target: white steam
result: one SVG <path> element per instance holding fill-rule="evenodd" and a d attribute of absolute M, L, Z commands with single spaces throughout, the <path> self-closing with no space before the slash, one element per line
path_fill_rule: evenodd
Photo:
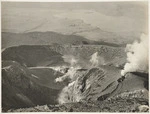
<path fill-rule="evenodd" d="M 92 66 L 98 66 L 99 63 L 98 58 L 98 52 L 94 53 L 91 57 L 90 61 L 92 64 Z"/>
<path fill-rule="evenodd" d="M 105 64 L 104 59 L 102 57 L 98 56 L 98 52 L 95 52 L 95 53 L 91 55 L 90 63 L 92 64 L 92 67 L 96 67 L 101 64 L 101 65 Z"/>
<path fill-rule="evenodd" d="M 76 100 L 75 96 L 79 96 L 76 94 L 76 95 L 72 92 L 74 92 L 74 85 L 76 78 L 77 80 L 78 75 L 76 75 L 76 73 L 77 69 L 81 69 L 80 64 L 78 63 L 80 63 L 79 59 L 76 59 L 78 58 L 71 55 L 64 55 L 63 58 L 65 62 L 69 63 L 69 67 L 68 65 L 69 68 L 67 72 L 62 76 L 55 79 L 55 82 L 62 82 L 66 80 L 69 80 L 69 84 L 63 88 L 61 92 L 58 97 L 58 100 L 59 104 L 67 103 L 76 101 Z"/>
<path fill-rule="evenodd" d="M 59 104 L 68 103 L 71 101 L 73 101 L 72 91 L 73 89 L 74 82 L 73 82 L 69 84 L 67 84 L 69 85 L 64 87 L 59 95 L 58 100 Z"/>
<path fill-rule="evenodd" d="M 64 61 L 70 64 L 70 66 L 76 66 L 78 62 L 78 59 L 71 55 L 64 55 L 63 57 Z"/>
<path fill-rule="evenodd" d="M 80 67 L 70 67 L 70 68 L 67 73 L 60 77 L 55 79 L 56 82 L 61 82 L 67 79 L 70 79 L 72 81 L 76 79 L 77 78 L 73 75 L 75 74 L 77 69 L 80 69 Z"/>
<path fill-rule="evenodd" d="M 126 73 L 131 72 L 137 72 L 135 71 L 142 72 L 147 72 L 148 74 L 148 66 L 149 68 L 148 60 L 149 62 L 148 57 L 148 45 L 149 39 L 148 41 L 148 36 L 144 34 L 142 34 L 140 40 L 140 42 L 136 41 L 132 44 L 128 44 L 126 47 L 126 50 L 125 50 L 127 53 L 127 62 L 124 67 L 124 70 L 121 71 L 121 75 L 124 76 Z"/>
<path fill-rule="evenodd" d="M 74 81 L 70 83 L 69 82 L 68 86 L 64 87 L 60 94 L 59 95 L 58 100 L 59 104 L 67 103 L 74 102 L 79 102 L 82 98 L 76 86 L 76 81 Z"/>
<path fill-rule="evenodd" d="M 68 85 L 64 87 L 58 97 L 58 100 L 59 104 L 67 103 L 72 102 L 79 102 L 81 98 L 80 99 L 80 94 L 76 93 L 78 92 L 78 89 L 74 88 L 77 87 L 74 85 L 76 85 L 75 83 L 78 77 L 79 77 L 83 74 L 79 74 L 78 75 L 77 70 L 81 68 L 80 67 L 71 67 L 66 74 L 65 73 L 62 77 L 56 78 L 55 82 L 56 81 L 57 82 L 61 82 L 67 79 L 68 79 L 70 80 Z"/>
<path fill-rule="evenodd" d="M 64 55 L 63 58 L 65 62 L 69 63 L 69 67 L 68 65 L 69 68 L 66 74 L 65 74 L 61 77 L 55 79 L 56 82 L 61 82 L 67 79 L 73 80 L 74 76 L 75 73 L 77 69 L 80 69 L 80 65 L 79 67 L 78 62 L 79 60 L 78 59 L 71 55 Z"/>

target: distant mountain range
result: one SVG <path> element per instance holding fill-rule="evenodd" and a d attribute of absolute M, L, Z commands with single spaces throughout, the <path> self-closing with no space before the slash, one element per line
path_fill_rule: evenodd
<path fill-rule="evenodd" d="M 98 41 L 90 40 L 78 35 L 66 35 L 54 32 L 37 32 L 21 33 L 16 33 L 2 32 L 2 49 L 14 46 L 25 45 L 43 45 L 60 44 L 67 44 L 78 45 L 82 44 L 89 45 L 87 44 L 102 45 L 108 45 L 117 47 L 120 46 L 118 47 L 122 46 L 125 46 L 125 44 L 120 44 L 104 41 Z"/>
<path fill-rule="evenodd" d="M 83 42 L 81 41 L 90 41 L 88 40 L 83 37 L 75 35 L 65 35 L 54 32 L 37 32 L 21 33 L 11 33 L 3 32 L 2 35 L 2 48 L 11 47 L 11 46 L 26 45 L 49 45 L 54 43 L 63 44 L 72 44 L 74 43 L 79 44 Z"/>

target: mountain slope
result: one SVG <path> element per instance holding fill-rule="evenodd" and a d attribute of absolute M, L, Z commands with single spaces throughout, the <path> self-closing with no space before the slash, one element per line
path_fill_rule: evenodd
<path fill-rule="evenodd" d="M 5 49 L 2 53 L 2 59 L 5 60 L 11 60 L 16 61 L 23 65 L 25 65 L 29 67 L 42 66 L 51 66 L 64 65 L 68 63 L 65 60 L 64 62 L 63 56 L 65 55 L 74 57 L 79 62 L 79 66 L 80 65 L 86 66 L 88 64 L 92 54 L 96 52 L 98 52 L 98 56 L 104 59 L 104 62 L 100 63 L 103 64 L 122 65 L 126 60 L 126 56 L 124 51 L 124 47 L 120 47 L 103 45 L 83 45 L 79 46 L 69 45 L 42 45 L 44 46 L 38 45 L 24 45 L 22 46 L 12 47 Z"/>
<path fill-rule="evenodd" d="M 11 60 L 16 61 L 25 66 L 31 66 L 29 67 L 36 66 L 40 65 L 40 63 L 50 64 L 52 64 L 50 65 L 63 62 L 62 55 L 52 50 L 47 46 L 19 46 L 17 47 L 13 47 L 5 49 L 6 50 L 2 52 L 2 59 L 5 60 Z"/>
<path fill-rule="evenodd" d="M 13 61 L 3 61 L 2 66 L 3 64 L 2 73 L 2 105 L 3 111 L 6 111 L 11 108 L 31 107 L 32 106 L 48 104 L 57 104 L 57 96 L 63 85 L 59 84 L 62 86 L 60 87 L 59 85 L 57 89 L 56 89 L 53 87 L 47 87 L 41 84 L 34 79 L 32 78 L 38 78 L 39 80 L 38 76 L 33 75 L 26 67 L 22 66 L 18 63 Z M 52 76 L 51 74 L 50 78 Z"/>
<path fill-rule="evenodd" d="M 89 40 L 83 37 L 75 35 L 64 35 L 59 33 L 53 32 L 37 32 L 21 33 L 14 33 L 2 32 L 2 48 L 5 48 L 13 46 L 24 45 L 49 45 L 54 43 L 63 44 L 79 44 L 83 42 L 81 41 L 89 41 Z"/>

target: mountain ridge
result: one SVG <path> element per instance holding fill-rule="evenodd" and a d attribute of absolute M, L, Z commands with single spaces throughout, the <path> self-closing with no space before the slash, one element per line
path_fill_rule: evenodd
<path fill-rule="evenodd" d="M 124 46 L 127 44 L 123 43 L 113 43 L 106 40 L 96 41 L 87 39 L 87 38 L 80 35 L 72 34 L 74 35 L 67 35 L 51 31 L 44 32 L 40 32 L 36 31 L 37 32 L 20 33 L 14 33 L 6 32 L 2 32 L 2 49 L 14 46 L 25 45 L 43 45 L 60 44 L 64 44 L 81 45 L 79 44 L 84 45 L 84 44 L 87 45 L 107 45 L 121 47 L 119 46 Z"/>

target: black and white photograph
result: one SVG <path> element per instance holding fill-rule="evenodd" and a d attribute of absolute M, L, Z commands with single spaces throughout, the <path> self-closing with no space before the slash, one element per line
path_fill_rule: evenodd
<path fill-rule="evenodd" d="M 44 2 L 40 1 L 33 2 L 25 1 L 1 1 L 1 105 L 1 110 L 3 113 L 22 112 L 111 112 L 149 112 L 149 55 L 148 12 L 148 5 L 149 1 L 144 0 L 138 1 L 118 1 L 68 2 Z"/>

